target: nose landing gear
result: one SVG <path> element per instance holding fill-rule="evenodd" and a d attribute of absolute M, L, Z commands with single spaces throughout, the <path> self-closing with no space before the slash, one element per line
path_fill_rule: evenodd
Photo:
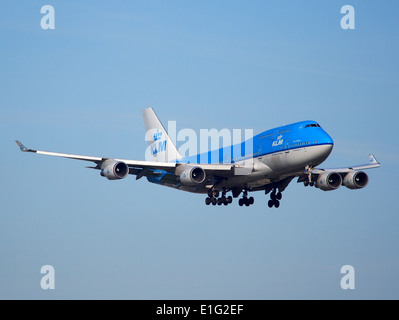
<path fill-rule="evenodd" d="M 305 168 L 307 172 L 306 172 L 308 176 L 306 180 L 305 178 L 304 185 L 305 187 L 310 186 L 310 187 L 314 187 L 315 185 L 315 181 L 312 180 L 312 172 L 313 168 L 309 166 Z"/>

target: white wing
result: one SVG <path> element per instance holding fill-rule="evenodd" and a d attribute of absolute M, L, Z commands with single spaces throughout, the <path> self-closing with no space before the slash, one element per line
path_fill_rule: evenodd
<path fill-rule="evenodd" d="M 376 168 L 380 167 L 380 164 L 376 159 L 374 155 L 370 154 L 369 157 L 369 163 L 367 164 L 354 166 L 342 168 L 322 169 L 317 168 L 313 170 L 312 169 L 312 174 L 321 174 L 325 172 L 334 172 L 342 174 L 347 173 L 350 171 L 356 171 L 369 169 Z"/>
<path fill-rule="evenodd" d="M 129 168 L 129 174 L 137 175 L 137 179 L 138 179 L 144 176 L 153 176 L 157 174 L 151 170 L 160 170 L 175 174 L 176 168 L 181 165 L 185 165 L 184 163 L 168 162 L 142 161 L 136 160 L 116 159 L 116 158 L 112 159 L 118 162 L 120 161 L 125 163 Z M 65 158 L 93 162 L 97 165 L 89 168 L 98 169 L 100 170 L 103 162 L 111 158 L 98 157 L 70 154 L 51 152 L 36 150 L 25 147 L 22 143 L 17 140 L 16 142 L 22 152 L 27 152 L 45 155 Z M 208 175 L 211 175 L 223 177 L 234 175 L 233 169 L 240 166 L 231 164 L 192 164 L 192 166 L 200 167 L 205 170 Z"/>

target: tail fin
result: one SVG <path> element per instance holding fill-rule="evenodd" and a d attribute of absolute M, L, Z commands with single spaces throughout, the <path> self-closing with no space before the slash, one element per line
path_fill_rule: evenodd
<path fill-rule="evenodd" d="M 146 154 L 146 159 L 148 160 L 160 162 L 174 162 L 178 159 L 182 158 L 175 145 L 152 108 L 147 108 L 142 111 L 143 116 L 146 130 L 146 140 L 149 144 Z"/>

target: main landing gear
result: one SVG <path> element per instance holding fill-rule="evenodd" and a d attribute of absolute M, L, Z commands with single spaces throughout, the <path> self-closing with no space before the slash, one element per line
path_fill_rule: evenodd
<path fill-rule="evenodd" d="M 249 207 L 249 206 L 254 204 L 254 199 L 253 197 L 249 197 L 248 199 L 248 193 L 245 189 L 244 193 L 243 198 L 239 199 L 239 206 L 244 206 Z"/>
<path fill-rule="evenodd" d="M 282 199 L 282 193 L 280 191 L 276 193 L 276 189 L 274 189 L 270 195 L 270 199 L 271 198 L 268 202 L 269 209 L 270 208 L 274 207 L 279 208 L 280 204 L 280 200 Z"/>
<path fill-rule="evenodd" d="M 230 196 L 226 197 L 226 191 L 224 191 L 223 190 L 221 198 L 220 196 L 219 198 L 220 192 L 216 190 L 211 190 L 208 192 L 208 196 L 205 200 L 206 205 L 210 205 L 212 204 L 214 206 L 218 205 L 219 206 L 224 205 L 226 206 L 232 203 L 233 199 L 232 196 Z"/>
<path fill-rule="evenodd" d="M 208 191 L 208 196 L 205 200 L 206 205 L 220 206 L 223 205 L 227 206 L 233 202 L 233 196 L 226 196 L 226 190 L 223 190 L 220 197 L 220 191 L 212 189 Z M 277 186 L 274 186 L 270 195 L 270 199 L 268 202 L 269 209 L 273 207 L 278 208 L 280 207 L 280 202 L 282 198 L 282 192 L 279 190 L 284 190 Z M 241 207 L 245 206 L 248 207 L 254 204 L 254 197 L 248 197 L 248 190 L 242 190 L 244 191 L 234 193 L 234 189 L 233 192 L 234 197 L 238 197 L 241 192 L 243 192 L 243 196 L 238 202 L 239 206 Z M 269 193 L 271 189 L 267 189 L 265 194 Z"/>

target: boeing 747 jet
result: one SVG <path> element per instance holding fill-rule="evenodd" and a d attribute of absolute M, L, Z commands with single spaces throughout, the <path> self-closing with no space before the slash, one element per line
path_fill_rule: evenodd
<path fill-rule="evenodd" d="M 20 142 L 16 141 L 21 151 L 31 153 L 81 160 L 94 163 L 89 168 L 98 169 L 102 176 L 110 180 L 121 180 L 132 174 L 138 179 L 146 177 L 149 182 L 189 192 L 208 195 L 205 200 L 206 205 L 230 205 L 234 198 L 239 198 L 238 205 L 243 206 L 254 205 L 254 198 L 248 195 L 259 190 L 271 195 L 267 206 L 278 208 L 284 191 L 293 179 L 297 178 L 297 182 L 326 191 L 331 191 L 343 186 L 349 189 L 360 189 L 366 187 L 369 181 L 368 175 L 362 170 L 380 167 L 380 165 L 374 156 L 370 155 L 368 164 L 343 168 L 325 169 L 317 167 L 327 159 L 333 148 L 334 142 L 316 121 L 304 121 L 268 130 L 237 144 L 193 156 L 183 157 L 179 152 L 152 108 L 143 110 L 151 161 L 141 161 L 67 154 L 35 150 L 27 148 Z"/>

